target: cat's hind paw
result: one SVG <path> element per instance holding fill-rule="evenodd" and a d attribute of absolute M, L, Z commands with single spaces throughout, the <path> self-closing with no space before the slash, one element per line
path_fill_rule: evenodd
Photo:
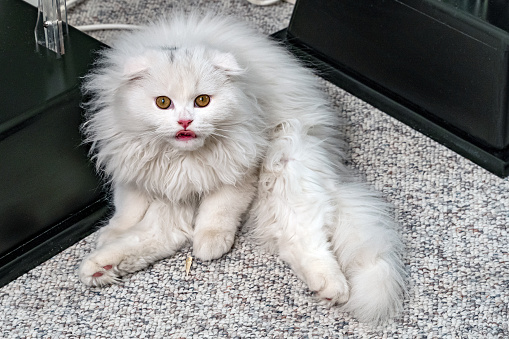
<path fill-rule="evenodd" d="M 347 282 L 343 279 L 335 279 L 332 281 L 328 281 L 320 290 L 316 291 L 316 296 L 326 304 L 333 305 L 339 304 L 343 304 L 347 302 L 349 298 L 349 287 Z"/>
<path fill-rule="evenodd" d="M 325 270 L 323 266 L 321 271 L 314 270 L 306 272 L 306 279 L 308 286 L 323 303 L 328 305 L 343 304 L 348 301 L 350 294 L 350 288 L 346 278 L 339 268 L 334 265 Z"/>

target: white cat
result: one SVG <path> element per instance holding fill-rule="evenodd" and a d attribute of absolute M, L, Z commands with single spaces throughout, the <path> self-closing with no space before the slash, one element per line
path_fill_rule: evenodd
<path fill-rule="evenodd" d="M 400 256 L 402 246 L 387 204 L 365 185 L 356 181 L 342 164 L 342 143 L 338 137 L 337 114 L 329 108 L 313 74 L 302 66 L 281 47 L 264 36 L 228 18 L 179 14 L 141 30 L 126 34 L 114 44 L 114 48 L 104 50 L 95 70 L 85 78 L 84 91 L 91 96 L 83 129 L 99 170 L 111 181 L 114 195 L 115 212 L 108 224 L 100 230 L 96 250 L 84 259 L 79 269 L 80 280 L 91 287 L 115 283 L 122 275 L 142 269 L 158 260 L 172 255 L 188 242 L 192 241 L 194 256 L 204 261 L 219 258 L 231 249 L 237 229 L 245 216 L 255 238 L 280 255 L 319 298 L 330 304 L 338 304 L 362 321 L 384 321 L 402 308 L 405 274 Z"/>

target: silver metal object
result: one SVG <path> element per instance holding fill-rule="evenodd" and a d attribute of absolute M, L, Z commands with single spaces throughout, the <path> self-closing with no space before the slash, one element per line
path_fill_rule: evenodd
<path fill-rule="evenodd" d="M 38 16 L 35 29 L 35 35 L 36 43 L 45 47 L 55 52 L 59 56 L 65 54 L 64 37 L 68 32 L 66 6 L 66 0 L 38 0 Z"/>

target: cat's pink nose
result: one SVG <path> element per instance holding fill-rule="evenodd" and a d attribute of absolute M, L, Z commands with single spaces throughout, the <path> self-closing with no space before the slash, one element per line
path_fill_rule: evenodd
<path fill-rule="evenodd" d="M 180 125 L 185 129 L 187 129 L 187 127 L 194 121 L 192 120 L 179 120 L 178 123 Z"/>

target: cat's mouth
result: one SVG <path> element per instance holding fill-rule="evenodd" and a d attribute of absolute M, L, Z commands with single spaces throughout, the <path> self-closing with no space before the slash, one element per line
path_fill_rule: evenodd
<path fill-rule="evenodd" d="M 196 138 L 196 134 L 192 131 L 188 130 L 182 130 L 176 133 L 176 139 L 184 141 Z"/>

